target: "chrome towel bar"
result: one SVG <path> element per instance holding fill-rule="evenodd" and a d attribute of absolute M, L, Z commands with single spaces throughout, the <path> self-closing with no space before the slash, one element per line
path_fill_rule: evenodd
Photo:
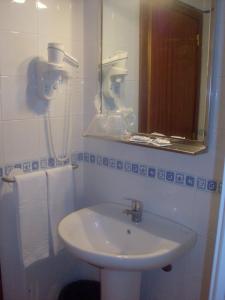
<path fill-rule="evenodd" d="M 3 182 L 10 183 L 14 183 L 16 181 L 14 177 L 6 176 L 4 176 L 1 178 Z M 80 166 L 77 164 L 72 164 L 72 169 L 74 170 L 78 168 Z"/>

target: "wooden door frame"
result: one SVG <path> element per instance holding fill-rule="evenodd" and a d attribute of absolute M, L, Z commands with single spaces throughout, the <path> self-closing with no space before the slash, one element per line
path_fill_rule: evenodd
<path fill-rule="evenodd" d="M 139 34 L 140 38 L 139 65 L 139 115 L 138 122 L 139 132 L 146 133 L 147 131 L 147 124 L 150 107 L 151 83 L 151 70 L 150 66 L 151 62 L 151 50 L 149 45 L 151 45 L 151 21 L 150 8 L 149 0 L 140 0 L 140 18 L 139 27 L 140 25 Z M 174 4 L 175 9 L 184 12 L 193 18 L 198 19 L 200 28 L 200 32 L 198 52 L 198 65 L 197 84 L 198 88 L 196 92 L 194 123 L 193 125 L 195 134 L 192 138 L 197 139 L 198 120 L 200 97 L 201 69 L 201 63 L 202 41 L 202 34 L 203 12 L 197 9 L 178 0 L 174 0 Z"/>

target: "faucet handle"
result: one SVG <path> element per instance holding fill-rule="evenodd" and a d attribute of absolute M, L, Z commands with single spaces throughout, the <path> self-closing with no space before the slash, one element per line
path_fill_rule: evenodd
<path fill-rule="evenodd" d="M 142 201 L 131 198 L 123 198 L 126 200 L 131 201 L 132 210 L 137 211 L 142 211 L 143 209 L 143 205 Z"/>

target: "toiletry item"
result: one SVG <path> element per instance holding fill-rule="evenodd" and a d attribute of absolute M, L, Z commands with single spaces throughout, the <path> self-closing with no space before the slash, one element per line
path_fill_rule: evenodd
<path fill-rule="evenodd" d="M 165 138 L 158 138 L 154 139 L 151 143 L 156 146 L 161 147 L 163 147 L 171 145 L 171 143 L 169 139 Z"/>
<path fill-rule="evenodd" d="M 50 224 L 50 229 L 52 241 L 53 245 L 52 244 L 54 254 L 57 255 L 58 252 L 63 249 L 63 243 L 60 238 L 58 234 L 58 224 L 65 216 L 74 211 L 74 202 L 75 198 L 74 187 L 72 166 L 67 166 L 58 168 L 46 170 L 47 178 L 47 187 L 48 201 Z"/>
<path fill-rule="evenodd" d="M 165 137 L 165 135 L 161 133 L 157 132 L 153 132 L 152 131 L 151 136 L 158 136 Z"/>
<path fill-rule="evenodd" d="M 154 140 L 146 136 L 137 135 L 133 135 L 130 139 L 131 142 L 146 143 L 150 143 Z"/>
<path fill-rule="evenodd" d="M 49 244 L 48 221 L 47 192 L 47 185 L 45 172 L 34 172 L 34 173 L 15 175 L 16 184 L 15 185 L 16 193 L 17 197 L 16 202 L 17 207 L 18 233 L 19 245 L 22 262 L 25 268 L 38 261 L 48 257 L 49 255 Z"/>
<path fill-rule="evenodd" d="M 179 139 L 184 140 L 186 139 L 186 137 L 180 136 L 171 136 L 171 138 Z"/>

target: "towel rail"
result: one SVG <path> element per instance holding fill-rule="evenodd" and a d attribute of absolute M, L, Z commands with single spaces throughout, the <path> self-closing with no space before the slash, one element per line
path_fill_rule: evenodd
<path fill-rule="evenodd" d="M 10 183 L 14 183 L 16 181 L 14 177 L 6 176 L 4 176 L 1 178 L 3 182 Z M 77 164 L 72 164 L 72 169 L 74 170 L 78 168 L 80 166 Z"/>

